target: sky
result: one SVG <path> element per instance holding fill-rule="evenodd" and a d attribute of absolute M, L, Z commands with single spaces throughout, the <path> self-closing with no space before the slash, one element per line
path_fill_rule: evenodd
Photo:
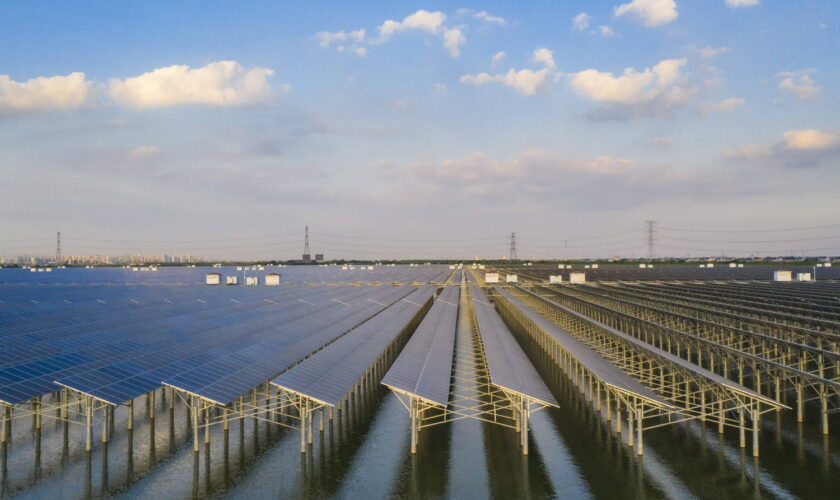
<path fill-rule="evenodd" d="M 647 220 L 654 220 L 656 255 L 840 254 L 840 58 L 840 2 L 828 0 L 652 0 L 493 2 L 95 2 L 21 1 L 0 2 L 0 256 L 54 252 L 56 231 L 62 231 L 63 254 L 190 253 L 211 257 L 294 258 L 303 251 L 303 226 L 310 226 L 312 252 L 334 257 L 499 257 L 509 254 L 510 233 L 516 232 L 519 258 L 647 255 Z"/>

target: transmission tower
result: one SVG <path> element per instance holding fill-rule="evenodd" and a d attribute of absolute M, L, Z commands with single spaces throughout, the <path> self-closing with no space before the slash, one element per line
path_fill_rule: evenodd
<path fill-rule="evenodd" d="M 509 259 L 512 260 L 518 260 L 517 253 L 515 232 L 512 232 L 510 236 L 510 244 Z"/>
<path fill-rule="evenodd" d="M 655 258 L 655 229 L 656 221 L 652 220 L 648 220 L 644 222 L 647 224 L 647 257 L 651 260 Z"/>
<path fill-rule="evenodd" d="M 302 260 L 307 262 L 311 260 L 310 248 L 309 241 L 309 237 L 308 224 L 305 228 L 305 236 L 304 249 L 302 257 Z"/>
<path fill-rule="evenodd" d="M 56 255 L 55 262 L 56 260 L 56 265 L 61 265 L 62 261 L 61 252 L 61 245 L 60 241 L 61 235 L 60 231 L 57 232 L 56 249 Z"/>

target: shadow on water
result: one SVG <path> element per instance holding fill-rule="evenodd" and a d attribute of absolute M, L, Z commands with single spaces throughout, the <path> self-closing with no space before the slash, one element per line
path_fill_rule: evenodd
<path fill-rule="evenodd" d="M 510 429 L 488 424 L 483 424 L 486 463 L 487 463 L 491 494 L 493 498 L 506 499 L 556 498 L 558 496 L 546 472 L 545 465 L 537 449 L 531 448 L 528 455 L 523 455 L 520 451 L 519 434 Z"/>
<path fill-rule="evenodd" d="M 401 461 L 398 473 L 394 476 L 391 491 L 394 498 L 441 498 L 445 496 L 449 487 L 448 483 L 450 474 L 450 445 L 452 437 L 452 426 L 446 424 L 430 427 L 420 432 L 417 453 L 412 456 L 410 452 L 408 418 L 405 414 L 406 424 L 403 431 L 404 443 L 400 448 L 401 454 Z"/>

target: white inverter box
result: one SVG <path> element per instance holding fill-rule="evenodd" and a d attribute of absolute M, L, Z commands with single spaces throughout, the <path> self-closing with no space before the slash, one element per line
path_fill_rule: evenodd
<path fill-rule="evenodd" d="M 585 273 L 581 272 L 573 272 L 569 274 L 569 282 L 573 284 L 581 284 L 586 282 Z"/>

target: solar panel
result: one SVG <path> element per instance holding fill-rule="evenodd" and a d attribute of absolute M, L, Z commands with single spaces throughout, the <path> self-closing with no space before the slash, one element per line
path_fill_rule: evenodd
<path fill-rule="evenodd" d="M 298 324 L 278 325 L 271 338 L 258 343 L 254 349 L 235 351 L 226 359 L 235 361 L 236 368 L 221 374 L 215 372 L 213 363 L 203 365 L 176 377 L 165 379 L 164 383 L 190 392 L 222 404 L 229 404 L 241 395 L 289 368 L 311 354 L 375 315 L 392 303 L 402 298 L 415 288 L 410 286 L 375 289 L 352 302 L 336 302 L 332 309 Z"/>
<path fill-rule="evenodd" d="M 382 384 L 419 397 L 445 407 L 448 403 L 460 291 L 460 287 L 448 286 L 440 294 L 427 314 L 382 380 Z"/>
<path fill-rule="evenodd" d="M 126 269 L 77 269 L 69 268 L 50 273 L 32 273 L 18 269 L 0 269 L 0 348 L 0 401 L 16 403 L 56 390 L 53 381 L 77 376 L 86 389 L 108 391 L 112 400 L 151 386 L 151 380 L 143 380 L 144 375 L 154 378 L 146 365 L 130 365 L 130 369 L 140 371 L 130 376 L 112 368 L 124 359 L 156 348 L 173 358 L 171 365 L 197 354 L 183 351 L 184 339 L 197 334 L 190 328 L 202 322 L 218 325 L 240 324 L 245 321 L 231 312 L 250 308 L 255 311 L 267 301 L 285 295 L 287 288 L 241 287 L 205 287 L 202 282 L 207 268 L 161 268 L 157 273 L 135 273 Z M 372 270 L 343 271 L 338 268 L 305 267 L 283 269 L 284 281 L 311 282 L 412 282 L 433 280 L 445 273 L 442 266 L 393 267 L 379 266 Z M 206 350 L 210 359 L 216 359 L 212 346 L 199 342 L 193 346 L 198 351 Z M 183 365 L 180 369 L 194 369 L 195 365 Z M 235 270 L 228 268 L 222 272 L 234 274 Z"/>
<path fill-rule="evenodd" d="M 224 301 L 214 303 L 190 301 L 179 304 L 159 303 L 158 314 L 143 313 L 145 320 L 124 325 L 119 322 L 119 318 L 112 319 L 110 323 L 100 324 L 88 331 L 65 337 L 59 337 L 59 346 L 50 337 L 32 346 L 3 349 L 4 356 L 18 359 L 16 363 L 0 368 L 0 381 L 7 382 L 0 385 L 0 399 L 9 402 L 20 402 L 56 389 L 51 382 L 94 369 L 133 355 L 138 351 L 149 350 L 164 352 L 170 347 L 189 338 L 189 331 L 199 332 L 223 324 L 233 316 L 248 315 L 261 308 L 271 308 L 270 304 L 262 300 L 249 303 Z M 7 379 L 18 374 L 17 378 L 10 384 Z M 91 389 L 89 383 L 78 389 Z M 195 342 L 199 348 L 202 342 Z"/>
<path fill-rule="evenodd" d="M 78 375 L 57 380 L 60 384 L 114 403 L 120 403 L 141 395 L 161 386 L 161 380 L 174 377 L 191 370 L 199 365 L 209 363 L 262 340 L 271 335 L 272 329 L 279 323 L 287 323 L 308 317 L 334 305 L 331 299 L 340 296 L 347 298 L 362 294 L 359 289 L 338 288 L 334 289 L 310 289 L 298 289 L 283 301 L 273 304 L 263 302 L 259 307 L 240 310 L 225 317 L 196 323 L 182 330 L 184 335 L 168 345 L 151 345 L 116 358 L 109 364 Z M 117 369 L 122 376 L 114 377 L 109 374 Z M 302 297 L 306 297 L 306 302 L 296 301 Z"/>
<path fill-rule="evenodd" d="M 431 286 L 426 286 L 416 290 L 401 300 L 396 302 L 368 321 L 359 326 L 328 346 L 273 380 L 272 384 L 333 406 L 339 403 L 382 353 L 407 326 L 433 296 L 435 288 Z"/>
<path fill-rule="evenodd" d="M 777 404 L 775 401 L 756 392 L 746 387 L 708 370 L 676 356 L 667 351 L 663 350 L 611 327 L 594 319 L 588 317 L 554 302 L 549 299 L 535 295 L 542 300 L 551 304 L 567 313 L 584 320 L 605 330 L 620 339 L 655 355 L 696 374 L 713 381 L 719 384 L 749 395 L 754 398 L 763 400 L 772 404 Z"/>
<path fill-rule="evenodd" d="M 531 321 L 552 338 L 565 350 L 596 377 L 605 383 L 622 390 L 636 394 L 649 400 L 667 404 L 663 399 L 602 357 L 589 347 L 575 339 L 567 332 L 519 300 L 501 287 L 495 286 L 494 290 L 522 312 Z"/>
<path fill-rule="evenodd" d="M 557 402 L 535 369 L 485 295 L 478 286 L 470 286 L 470 292 L 474 308 L 479 333 L 482 340 L 490 380 L 492 384 L 526 396 L 552 406 L 558 406 Z"/>

